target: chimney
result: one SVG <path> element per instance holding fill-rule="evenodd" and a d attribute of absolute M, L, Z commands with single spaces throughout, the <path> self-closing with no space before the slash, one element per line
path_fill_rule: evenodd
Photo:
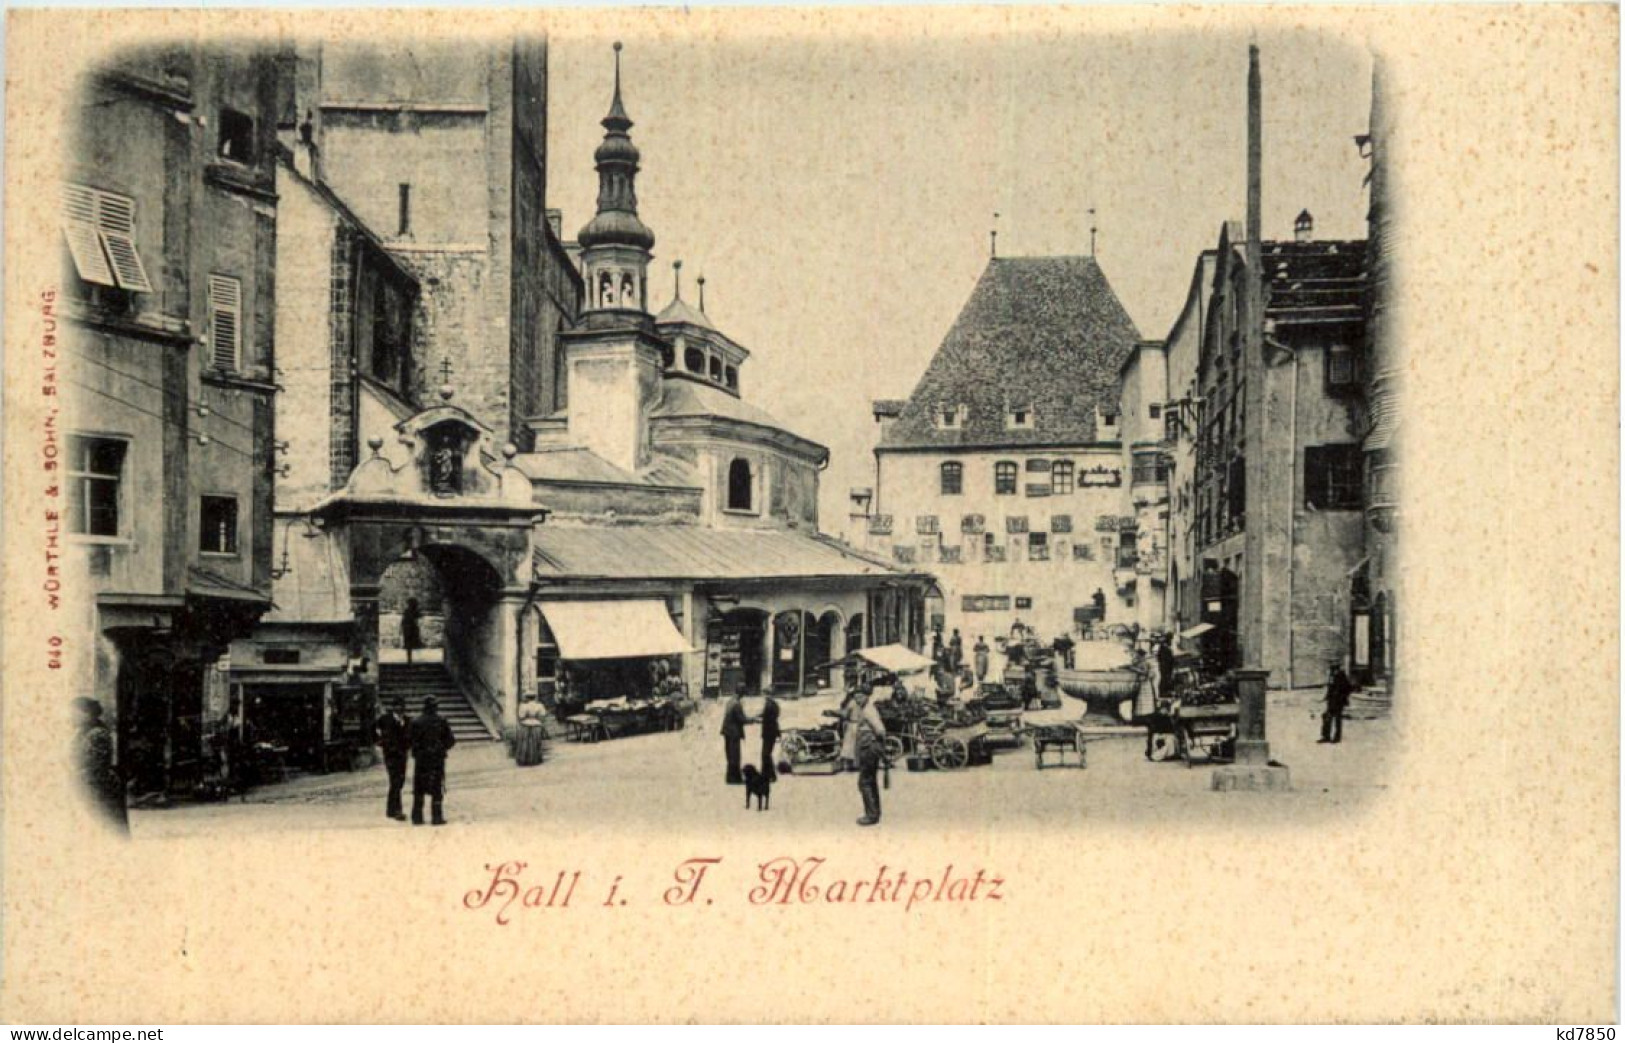
<path fill-rule="evenodd" d="M 1294 240 L 1298 243 L 1305 243 L 1313 240 L 1313 215 L 1305 208 L 1296 218 L 1294 228 Z"/>
<path fill-rule="evenodd" d="M 562 210 L 557 208 L 546 208 L 545 217 L 549 228 L 555 240 L 562 242 Z"/>

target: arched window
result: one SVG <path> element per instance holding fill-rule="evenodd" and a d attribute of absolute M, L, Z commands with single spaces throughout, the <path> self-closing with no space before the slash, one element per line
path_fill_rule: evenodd
<path fill-rule="evenodd" d="M 945 495 L 960 495 L 963 490 L 963 464 L 957 461 L 949 461 L 942 464 L 940 470 L 940 494 Z"/>
<path fill-rule="evenodd" d="M 734 390 L 738 390 L 738 372 L 737 367 L 730 365 L 725 368 L 725 383 L 727 387 Z"/>
<path fill-rule="evenodd" d="M 995 464 L 995 495 L 1013 495 L 1017 492 L 1018 466 L 1014 461 L 1000 461 Z"/>
<path fill-rule="evenodd" d="M 713 381 L 721 382 L 723 378 L 723 363 L 721 357 L 712 354 L 709 359 L 709 376 Z"/>
<path fill-rule="evenodd" d="M 742 458 L 736 458 L 730 463 L 728 475 L 728 485 L 727 506 L 729 510 L 748 511 L 753 510 L 753 477 L 749 462 Z"/>
<path fill-rule="evenodd" d="M 703 375 L 706 368 L 705 354 L 698 348 L 690 345 L 684 351 L 685 367 L 691 373 Z"/>

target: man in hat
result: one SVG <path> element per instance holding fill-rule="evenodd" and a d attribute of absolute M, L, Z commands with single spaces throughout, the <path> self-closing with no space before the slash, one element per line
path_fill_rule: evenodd
<path fill-rule="evenodd" d="M 973 649 L 973 656 L 975 679 L 979 683 L 985 679 L 990 666 L 990 650 L 984 635 L 979 635 Z"/>
<path fill-rule="evenodd" d="M 406 821 L 402 803 L 402 793 L 405 781 L 407 762 L 412 742 L 404 697 L 397 694 L 388 699 L 388 711 L 380 717 L 376 725 L 376 743 L 381 748 L 389 783 L 388 795 L 386 801 L 386 816 L 397 821 Z"/>
<path fill-rule="evenodd" d="M 456 742 L 448 721 L 438 714 L 438 701 L 433 695 L 424 699 L 424 710 L 410 725 L 410 745 L 414 766 L 414 801 L 412 819 L 414 825 L 423 825 L 423 804 L 426 796 L 430 798 L 432 810 L 432 825 L 446 825 L 443 812 L 445 763 L 448 751 Z"/>
<path fill-rule="evenodd" d="M 1325 699 L 1327 709 L 1322 716 L 1321 734 L 1318 743 L 1340 743 L 1342 730 L 1343 716 L 1348 705 L 1353 686 L 1340 664 L 1333 663 L 1330 667 Z"/>
<path fill-rule="evenodd" d="M 79 718 L 76 739 L 77 766 L 86 792 L 96 808 L 117 831 L 128 833 L 128 823 L 124 781 L 113 762 L 115 741 L 103 718 L 103 706 L 92 698 L 80 697 L 73 702 Z"/>
<path fill-rule="evenodd" d="M 744 780 L 741 773 L 742 745 L 748 720 L 742 705 L 742 699 L 747 687 L 741 682 L 725 706 L 721 730 L 721 734 L 724 739 L 726 764 L 725 783 L 729 785 L 742 785 Z"/>
<path fill-rule="evenodd" d="M 872 701 L 872 688 L 866 684 L 859 686 L 846 706 L 846 733 L 852 739 L 859 773 L 858 787 L 864 806 L 864 815 L 856 821 L 861 827 L 879 824 L 881 817 L 881 805 L 878 774 L 884 754 L 885 725 Z"/>

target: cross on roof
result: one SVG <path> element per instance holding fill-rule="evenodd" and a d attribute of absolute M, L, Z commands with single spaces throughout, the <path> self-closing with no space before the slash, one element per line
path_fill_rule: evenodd
<path fill-rule="evenodd" d="M 444 356 L 440 368 L 443 382 L 449 384 L 451 380 L 452 372 L 452 365 L 448 356 Z"/>

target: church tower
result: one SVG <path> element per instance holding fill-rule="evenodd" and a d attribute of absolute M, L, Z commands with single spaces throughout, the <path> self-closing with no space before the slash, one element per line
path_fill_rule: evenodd
<path fill-rule="evenodd" d="M 596 215 L 578 234 L 589 311 L 620 310 L 647 312 L 646 276 L 655 235 L 638 218 L 635 182 L 641 156 L 628 133 L 633 124 L 622 103 L 620 76 L 620 42 L 615 43 L 615 86 L 610 110 L 601 123 L 607 133 L 594 155 L 599 181 Z"/>
<path fill-rule="evenodd" d="M 635 188 L 640 156 L 628 133 L 633 124 L 622 103 L 620 75 L 620 42 L 615 43 L 615 87 L 609 112 L 601 122 L 606 135 L 594 155 L 600 184 L 595 217 L 578 233 L 586 304 L 577 328 L 559 334 L 566 352 L 569 442 L 589 449 L 614 466 L 635 474 L 647 462 L 649 412 L 660 400 L 663 368 L 672 353 L 669 344 L 659 336 L 652 316 L 648 314 L 646 278 L 655 236 L 638 218 Z"/>

